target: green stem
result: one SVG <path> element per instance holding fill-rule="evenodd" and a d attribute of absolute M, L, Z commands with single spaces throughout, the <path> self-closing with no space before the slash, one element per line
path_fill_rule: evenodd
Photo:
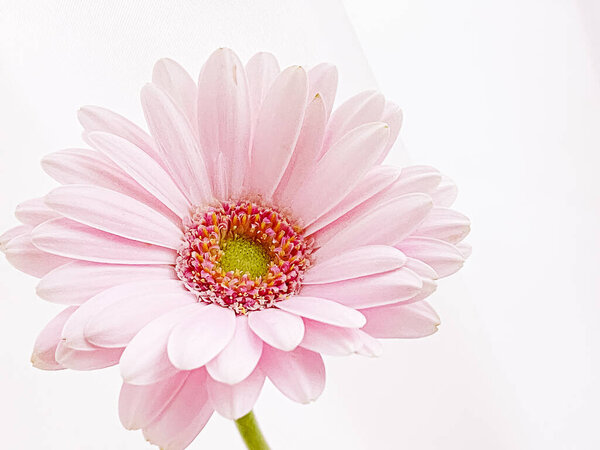
<path fill-rule="evenodd" d="M 253 412 L 252 411 L 235 421 L 236 426 L 242 437 L 248 449 L 249 450 L 271 450 L 261 432 Z"/>

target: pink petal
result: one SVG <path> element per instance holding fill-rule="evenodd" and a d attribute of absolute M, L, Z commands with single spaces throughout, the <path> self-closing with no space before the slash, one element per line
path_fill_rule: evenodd
<path fill-rule="evenodd" d="M 122 138 L 142 150 L 157 162 L 161 164 L 161 157 L 152 138 L 144 131 L 139 127 L 124 117 L 107 109 L 96 106 L 85 106 L 80 109 L 78 113 L 78 119 L 88 134 L 92 132 L 99 132 L 108 133 Z"/>
<path fill-rule="evenodd" d="M 461 242 L 455 245 L 455 246 L 461 253 L 465 259 L 469 258 L 472 252 L 472 247 L 469 243 Z M 0 245 L 1 247 L 1 243 L 0 241 Z"/>
<path fill-rule="evenodd" d="M 48 207 L 45 203 L 43 198 L 35 198 L 21 203 L 16 207 L 15 214 L 18 220 L 27 225 L 34 227 L 48 220 L 60 217 L 60 215 Z"/>
<path fill-rule="evenodd" d="M 266 343 L 274 347 L 284 351 L 288 351 L 292 350 L 298 346 L 302 339 L 304 331 L 304 326 L 301 318 L 294 314 L 292 314 L 276 309 L 271 308 L 249 313 L 248 322 L 252 331 Z"/>
<path fill-rule="evenodd" d="M 389 133 L 387 125 L 380 123 L 369 123 L 351 131 L 335 144 L 318 163 L 312 176 L 297 193 L 292 204 L 293 209 L 307 224 L 328 211 L 349 193 L 355 187 L 366 172 L 373 166 L 384 146 Z"/>
<path fill-rule="evenodd" d="M 448 276 L 459 270 L 463 265 L 465 258 L 455 246 L 449 243 L 434 238 L 418 237 L 410 237 L 399 243 L 396 247 L 408 256 L 422 261 L 433 268 L 440 278 Z"/>
<path fill-rule="evenodd" d="M 375 166 L 363 179 L 357 187 L 335 207 L 308 227 L 308 232 L 313 233 L 324 242 L 332 236 L 337 235 L 340 229 L 346 228 L 348 223 L 352 223 L 364 216 L 368 216 L 387 202 L 395 201 L 408 194 L 429 194 L 435 191 L 441 179 L 439 172 L 431 167 L 423 166 L 410 166 L 402 169 L 400 173 L 394 167 Z"/>
<path fill-rule="evenodd" d="M 336 66 L 326 63 L 322 63 L 317 65 L 308 71 L 309 85 L 309 98 L 313 98 L 318 93 L 324 100 L 326 108 L 327 118 L 330 116 L 335 100 L 338 82 L 338 72 Z"/>
<path fill-rule="evenodd" d="M 292 200 L 297 191 L 312 174 L 317 163 L 325 128 L 326 120 L 326 113 L 325 106 L 321 97 L 318 94 L 309 104 L 306 110 L 303 124 L 295 147 L 290 161 L 287 167 L 286 171 L 279 184 L 274 195 L 275 202 L 281 205 L 288 205 Z"/>
<path fill-rule="evenodd" d="M 96 313 L 86 324 L 83 332 L 85 339 L 93 345 L 108 348 L 114 348 L 125 347 L 141 329 L 153 320 L 177 308 L 197 302 L 195 296 L 181 286 L 170 285 L 156 282 L 148 285 L 157 287 L 150 293 L 144 292 L 138 292 L 109 305 Z"/>
<path fill-rule="evenodd" d="M 183 386 L 190 373 L 181 371 L 171 377 L 154 384 L 142 386 L 134 385 L 123 383 L 120 393 L 119 400 L 119 415 L 121 422 L 126 429 L 134 430 L 146 427 L 156 419 L 166 408 Z"/>
<path fill-rule="evenodd" d="M 442 175 L 433 167 L 421 165 L 403 167 L 399 178 L 389 190 L 384 193 L 390 198 L 410 193 L 425 193 L 431 196 L 437 189 L 442 179 Z"/>
<path fill-rule="evenodd" d="M 228 173 L 227 164 L 223 153 L 219 153 L 216 158 L 216 159 L 212 173 L 213 179 L 212 188 L 214 197 L 218 199 L 225 199 L 229 198 L 229 191 L 230 173 Z"/>
<path fill-rule="evenodd" d="M 253 408 L 261 392 L 265 379 L 265 375 L 257 368 L 252 374 L 242 381 L 233 385 L 221 383 L 208 377 L 206 387 L 212 407 L 220 414 L 227 419 L 235 420 L 249 413 Z"/>
<path fill-rule="evenodd" d="M 261 339 L 253 333 L 249 327 L 247 316 L 237 316 L 235 332 L 232 339 L 222 351 L 217 356 L 207 363 L 206 368 L 208 372 L 213 379 L 222 383 L 231 384 L 235 384 L 240 382 L 250 375 L 255 368 L 259 360 L 262 353 L 263 344 Z"/>
<path fill-rule="evenodd" d="M 396 172 L 396 177 L 393 181 L 390 174 L 389 183 L 370 195 L 360 204 L 352 209 L 349 214 L 343 217 L 344 220 L 349 220 L 364 214 L 372 209 L 385 202 L 409 194 L 417 193 L 428 194 L 434 193 L 442 178 L 441 174 L 434 168 L 427 166 L 409 166 L 402 169 L 399 174 L 394 167 L 388 169 Z"/>
<path fill-rule="evenodd" d="M 243 65 L 235 53 L 229 49 L 222 48 L 215 51 L 206 62 L 202 70 L 198 83 L 198 124 L 201 147 L 205 153 L 211 167 L 216 163 L 219 154 L 223 154 L 228 183 L 229 194 L 235 197 L 239 196 L 248 162 L 251 129 L 250 102 L 248 90 L 248 83 Z M 220 181 L 213 178 L 213 187 Z M 229 197 L 226 193 L 223 200 Z"/>
<path fill-rule="evenodd" d="M 204 427 L 212 415 L 213 409 L 209 401 L 205 386 L 206 374 L 205 370 L 197 370 L 190 374 L 184 384 L 161 414 L 149 425 L 144 428 L 144 435 L 147 440 L 165 450 L 183 450 L 190 444 Z"/>
<path fill-rule="evenodd" d="M 171 97 L 173 103 L 179 107 L 188 120 L 193 130 L 197 133 L 197 87 L 195 82 L 182 66 L 173 60 L 168 58 L 164 58 L 157 61 L 154 66 L 152 76 L 152 82 Z"/>
<path fill-rule="evenodd" d="M 357 334 L 358 338 L 361 343 L 357 348 L 356 353 L 365 356 L 372 357 L 376 357 L 380 356 L 383 352 L 383 348 L 381 344 L 378 340 L 366 333 L 362 330 L 357 330 Z"/>
<path fill-rule="evenodd" d="M 440 323 L 439 317 L 430 305 L 423 301 L 413 303 L 384 306 L 366 309 L 361 310 L 367 318 L 367 323 L 362 329 L 376 338 L 416 338 L 428 336 L 436 332 Z"/>
<path fill-rule="evenodd" d="M 3 233 L 0 237 L 0 251 L 4 253 L 6 252 L 8 244 L 11 240 L 21 236 L 26 235 L 30 233 L 32 229 L 32 227 L 28 225 L 19 225 L 12 228 Z"/>
<path fill-rule="evenodd" d="M 333 283 L 309 285 L 304 285 L 300 293 L 303 296 L 311 296 L 329 299 L 353 308 L 363 308 L 394 303 L 409 299 L 418 293 L 422 287 L 422 279 L 412 271 L 406 268 L 402 268 L 397 270 L 380 274 Z"/>
<path fill-rule="evenodd" d="M 50 192 L 46 197 L 46 204 L 63 216 L 96 229 L 138 241 L 162 246 L 176 250 L 180 246 L 182 235 L 182 230 L 161 214 L 150 207 L 126 195 L 110 190 L 94 186 L 84 185 L 70 185 L 59 187 Z"/>
<path fill-rule="evenodd" d="M 169 359 L 174 366 L 181 370 L 191 370 L 201 367 L 220 353 L 232 339 L 236 326 L 235 313 L 230 309 L 212 304 L 198 309 L 174 327 L 169 337 L 167 347 Z"/>
<path fill-rule="evenodd" d="M 56 361 L 63 366 L 70 369 L 83 371 L 96 370 L 112 366 L 118 364 L 124 349 L 104 349 L 100 348 L 92 350 L 76 350 L 68 347 L 61 341 L 58 345 L 55 353 Z"/>
<path fill-rule="evenodd" d="M 401 303 L 405 304 L 419 302 L 427 298 L 437 290 L 437 282 L 431 279 L 422 278 L 423 286 L 419 293 L 413 297 Z"/>
<path fill-rule="evenodd" d="M 252 116 L 256 118 L 260 109 L 262 103 L 271 85 L 280 72 L 280 68 L 276 59 L 271 53 L 265 52 L 261 52 L 254 55 L 247 63 L 245 69 L 247 75 Z"/>
<path fill-rule="evenodd" d="M 286 396 L 292 400 L 301 403 L 307 403 L 316 400 L 322 392 L 325 386 L 325 367 L 322 359 L 319 354 L 300 347 L 290 352 L 281 351 L 270 347 L 265 347 L 261 361 L 260 367 L 278 389 Z"/>
<path fill-rule="evenodd" d="M 318 353 L 336 356 L 342 356 L 349 355 L 356 351 L 362 344 L 357 335 L 358 329 L 339 327 L 307 319 L 305 319 L 305 334 L 300 346 L 307 349 Z"/>
<path fill-rule="evenodd" d="M 418 259 L 407 257 L 405 266 L 423 278 L 427 278 L 432 280 L 436 280 L 439 278 L 437 274 L 433 268 L 422 261 Z"/>
<path fill-rule="evenodd" d="M 76 310 L 77 306 L 72 306 L 66 308 L 51 320 L 44 328 L 35 341 L 33 352 L 31 357 L 31 361 L 34 367 L 44 370 L 59 370 L 64 368 L 61 364 L 56 361 L 55 356 L 56 350 L 61 338 L 61 333 L 64 325 L 67 320 Z"/>
<path fill-rule="evenodd" d="M 398 192 L 399 179 L 387 187 L 373 195 L 361 203 L 355 206 L 343 215 L 336 219 L 328 225 L 313 234 L 316 239 L 321 242 L 327 242 L 331 240 L 353 224 L 358 222 L 375 214 L 383 207 L 394 208 L 393 204 L 398 203 L 402 205 L 404 210 L 412 211 L 413 214 L 418 213 L 423 214 L 422 220 L 424 220 L 431 209 L 433 205 L 431 198 L 422 193 L 415 193 Z M 405 236 L 410 232 L 406 230 L 406 225 L 399 228 Z M 317 227 L 310 226 L 311 231 Z M 413 229 L 418 225 L 414 224 Z M 339 206 L 346 202 L 341 202 Z M 382 228 L 379 224 L 377 228 Z M 412 224 L 412 220 L 408 224 Z"/>
<path fill-rule="evenodd" d="M 436 291 L 437 287 L 436 281 L 438 277 L 437 273 L 428 265 L 418 259 L 408 258 L 405 267 L 411 270 L 421 277 L 423 285 L 419 293 L 402 303 L 412 303 L 420 301 L 426 298 Z"/>
<path fill-rule="evenodd" d="M 394 167 L 388 166 L 374 166 L 365 174 L 351 192 L 350 192 L 336 205 L 333 208 L 306 227 L 306 235 L 312 234 L 324 228 L 368 200 L 376 197 L 378 193 L 383 191 L 394 183 L 400 175 L 400 171 Z"/>
<path fill-rule="evenodd" d="M 70 148 L 51 153 L 46 155 L 42 159 L 41 164 L 44 171 L 55 180 L 62 184 L 93 184 L 115 190 L 120 190 L 119 186 L 128 184 L 131 186 L 135 186 L 133 179 L 127 177 L 123 177 L 124 172 L 119 173 L 120 169 L 102 154 L 94 150 L 75 148 Z"/>
<path fill-rule="evenodd" d="M 78 350 L 89 350 L 97 348 L 86 339 L 85 329 L 91 319 L 92 320 L 102 311 L 106 308 L 112 305 L 119 304 L 131 298 L 149 296 L 155 294 L 171 296 L 185 294 L 185 290 L 178 280 L 157 280 L 153 281 L 132 282 L 112 287 L 96 295 L 80 306 L 78 310 L 71 316 L 63 328 L 62 337 L 68 347 Z M 109 318 L 110 321 L 114 320 L 119 321 L 119 318 Z M 109 347 L 124 347 L 124 345 L 111 346 Z"/>
<path fill-rule="evenodd" d="M 276 307 L 280 309 L 299 316 L 321 322 L 342 327 L 359 328 L 365 324 L 365 320 L 359 312 L 354 309 L 335 302 L 321 298 L 300 296 L 295 296 L 289 299 L 277 302 Z"/>
<path fill-rule="evenodd" d="M 377 164 L 381 164 L 393 146 L 399 134 L 403 119 L 403 115 L 399 106 L 391 102 L 386 102 L 382 116 L 380 120 L 388 124 L 390 128 L 390 135 L 385 149 L 377 163 Z"/>
<path fill-rule="evenodd" d="M 53 178 L 61 184 L 84 184 L 97 186 L 119 192 L 140 201 L 156 210 L 177 223 L 181 223 L 181 218 L 158 199 L 142 187 L 130 176 L 104 155 L 94 150 L 84 149 L 66 149 L 46 155 L 42 160 L 42 168 Z"/>
<path fill-rule="evenodd" d="M 57 268 L 45 275 L 40 281 L 36 289 L 37 295 L 45 300 L 55 303 L 64 304 L 80 304 L 99 293 L 114 286 L 136 281 L 166 280 L 177 279 L 174 268 L 168 265 L 135 265 L 105 264 L 82 261 L 74 261 Z"/>
<path fill-rule="evenodd" d="M 320 234 L 316 236 L 318 242 L 323 243 L 317 254 L 319 258 L 327 258 L 353 247 L 376 244 L 393 245 L 399 242 L 420 225 L 431 209 L 433 205 L 430 197 L 424 194 L 408 194 L 385 201 L 363 211 L 347 221 L 343 218 L 327 231 L 327 235 Z"/>
<path fill-rule="evenodd" d="M 414 231 L 414 235 L 434 238 L 455 244 L 463 240 L 470 231 L 470 222 L 468 218 L 459 212 L 443 207 L 434 207 L 430 213 L 420 226 Z"/>
<path fill-rule="evenodd" d="M 163 158 L 175 183 L 193 204 L 199 205 L 212 200 L 212 195 L 209 176 L 193 131 L 189 122 L 178 107 L 174 104 L 169 95 L 153 84 L 148 84 L 142 89 L 141 99 L 145 117 L 150 131 L 157 143 Z"/>
<path fill-rule="evenodd" d="M 175 375 L 179 371 L 171 363 L 167 354 L 167 344 L 169 336 L 176 325 L 185 319 L 198 308 L 205 307 L 200 304 L 191 304 L 179 308 L 157 318 L 141 329 L 126 347 L 120 362 L 121 375 L 126 383 L 137 385 L 146 385 L 155 383 Z"/>
<path fill-rule="evenodd" d="M 178 188 L 165 170 L 154 160 L 137 147 L 125 140 L 116 136 L 104 133 L 94 132 L 87 135 L 87 141 L 111 160 L 142 187 L 180 217 L 187 217 L 190 209 L 190 203 Z"/>
<path fill-rule="evenodd" d="M 406 256 L 400 251 L 393 247 L 385 245 L 368 245 L 348 250 L 340 254 L 327 259 L 318 259 L 310 268 L 306 273 L 303 280 L 303 284 L 318 284 L 336 282 L 386 272 L 397 269 L 405 265 L 406 261 Z"/>
<path fill-rule="evenodd" d="M 5 251 L 6 257 L 9 263 L 19 270 L 29 275 L 39 278 L 44 276 L 51 271 L 59 267 L 72 261 L 72 260 L 65 257 L 44 252 L 32 244 L 32 237 L 30 233 L 13 238 L 5 244 Z"/>
<path fill-rule="evenodd" d="M 65 218 L 59 218 L 41 224 L 32 231 L 32 243 L 41 250 L 56 255 L 89 261 L 107 263 L 142 264 L 174 264 L 176 255 L 174 250 L 127 239 L 112 234 L 97 230 Z"/>
<path fill-rule="evenodd" d="M 275 80 L 265 98 L 259 113 L 253 139 L 253 144 L 250 163 L 244 183 L 246 190 L 252 194 L 261 194 L 267 197 L 271 196 L 275 190 L 286 169 L 299 135 L 305 111 L 308 91 L 308 84 L 306 72 L 300 66 L 293 66 L 283 71 Z"/>
<path fill-rule="evenodd" d="M 380 122 L 385 104 L 385 99 L 383 95 L 375 91 L 364 91 L 347 100 L 338 107 L 333 113 L 329 121 L 322 151 L 327 152 L 332 145 L 353 129 L 370 122 Z M 381 152 L 376 160 L 380 159 Z"/>
<path fill-rule="evenodd" d="M 449 177 L 443 176 L 441 181 L 434 192 L 431 195 L 433 199 L 436 206 L 446 207 L 450 207 L 454 202 L 457 196 L 458 192 L 457 188 L 455 184 Z"/>

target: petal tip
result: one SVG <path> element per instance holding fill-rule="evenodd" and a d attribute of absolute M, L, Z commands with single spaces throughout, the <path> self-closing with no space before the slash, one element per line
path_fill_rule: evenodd
<path fill-rule="evenodd" d="M 39 357 L 35 351 L 34 351 L 30 357 L 30 361 L 33 367 L 40 370 L 51 371 L 64 369 L 60 363 L 56 362 L 53 363 L 48 361 L 43 358 Z"/>

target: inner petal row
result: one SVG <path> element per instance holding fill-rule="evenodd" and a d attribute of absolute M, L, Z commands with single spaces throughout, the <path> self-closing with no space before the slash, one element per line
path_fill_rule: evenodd
<path fill-rule="evenodd" d="M 198 300 L 230 308 L 238 314 L 245 314 L 250 311 L 272 307 L 275 302 L 288 298 L 299 291 L 303 275 L 310 265 L 313 244 L 303 236 L 303 230 L 274 209 L 248 201 L 222 202 L 218 206 L 200 207 L 186 220 L 183 243 L 178 252 L 176 263 L 176 273 L 190 291 L 197 295 Z"/>

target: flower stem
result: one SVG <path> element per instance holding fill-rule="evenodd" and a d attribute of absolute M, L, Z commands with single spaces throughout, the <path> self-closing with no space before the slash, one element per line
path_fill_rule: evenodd
<path fill-rule="evenodd" d="M 236 426 L 242 437 L 248 449 L 249 450 L 271 450 L 265 439 L 259 427 L 253 412 L 251 410 L 249 413 L 239 419 L 235 420 Z"/>

